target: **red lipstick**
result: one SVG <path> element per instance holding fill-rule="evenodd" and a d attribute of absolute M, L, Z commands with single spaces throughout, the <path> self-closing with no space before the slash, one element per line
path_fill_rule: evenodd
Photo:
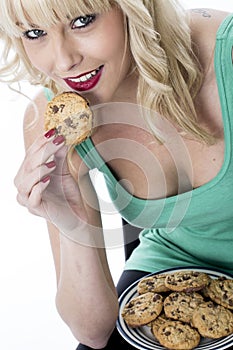
<path fill-rule="evenodd" d="M 76 77 L 73 77 L 64 79 L 64 80 L 69 87 L 74 90 L 83 92 L 84 91 L 88 91 L 94 88 L 98 83 L 102 75 L 103 70 L 103 66 L 101 66 L 97 69 L 80 75 Z"/>

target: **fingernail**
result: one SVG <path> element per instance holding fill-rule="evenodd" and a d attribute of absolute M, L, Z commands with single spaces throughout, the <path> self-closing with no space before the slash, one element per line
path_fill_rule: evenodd
<path fill-rule="evenodd" d="M 65 140 L 65 138 L 61 135 L 57 136 L 53 141 L 53 142 L 55 145 L 59 145 L 63 143 Z"/>
<path fill-rule="evenodd" d="M 44 183 L 45 183 L 49 181 L 50 181 L 50 176 L 49 175 L 45 177 L 40 181 Z"/>
<path fill-rule="evenodd" d="M 55 167 L 56 165 L 55 161 L 52 161 L 45 164 L 49 169 L 50 169 Z"/>
<path fill-rule="evenodd" d="M 45 138 L 49 139 L 50 138 L 56 134 L 56 130 L 54 129 L 52 129 L 50 130 L 44 134 Z"/>

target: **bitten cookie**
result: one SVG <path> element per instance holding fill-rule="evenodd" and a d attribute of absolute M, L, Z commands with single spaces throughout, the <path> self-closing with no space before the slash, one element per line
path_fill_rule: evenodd
<path fill-rule="evenodd" d="M 178 349 L 187 350 L 195 348 L 199 344 L 200 340 L 200 334 L 188 324 L 184 324 L 179 321 L 168 321 L 160 326 L 156 336 L 160 343 L 162 345 L 167 348 L 172 349 Z"/>
<path fill-rule="evenodd" d="M 227 309 L 220 305 L 216 304 L 211 301 L 202 304 L 198 306 L 198 308 L 194 311 L 192 319 L 192 325 L 197 328 L 200 334 L 204 337 L 212 338 L 216 339 L 233 333 L 233 315 L 230 310 Z"/>
<path fill-rule="evenodd" d="M 192 292 L 200 290 L 206 286 L 210 283 L 211 279 L 207 274 L 201 272 L 195 271 L 177 271 L 177 272 L 170 274 L 168 274 L 165 280 L 165 284 L 170 290 L 175 291 Z"/>
<path fill-rule="evenodd" d="M 212 300 L 218 304 L 219 304 L 229 309 L 233 310 L 233 279 L 219 278 L 218 279 L 212 280 L 210 284 L 206 287 L 205 292 L 209 297 Z"/>
<path fill-rule="evenodd" d="M 189 323 L 191 322 L 194 311 L 197 307 L 199 305 L 204 302 L 204 299 L 199 293 L 195 292 L 190 293 L 180 292 L 174 292 L 165 298 L 164 303 L 164 311 L 167 317 L 184 322 Z"/>
<path fill-rule="evenodd" d="M 45 122 L 44 120 L 45 130 L 56 129 L 57 135 L 62 135 L 65 137 L 65 141 L 66 145 L 76 145 L 82 142 L 91 135 L 92 131 L 93 121 L 93 115 L 87 100 L 75 92 L 65 92 L 56 96 L 47 104 L 47 108 L 45 114 Z"/>
<path fill-rule="evenodd" d="M 169 291 L 169 290 L 165 285 L 165 280 L 166 276 L 165 274 L 161 274 L 159 275 L 155 275 L 151 276 L 141 279 L 139 283 L 138 284 L 137 289 L 139 294 L 143 294 L 147 292 L 157 292 L 157 293 Z"/>
<path fill-rule="evenodd" d="M 143 294 L 132 299 L 129 303 L 125 305 L 122 312 L 122 316 L 126 323 L 131 327 L 138 327 L 147 324 L 155 319 L 161 313 L 163 305 L 163 300 L 162 296 L 156 293 L 149 292 L 144 294 Z"/>

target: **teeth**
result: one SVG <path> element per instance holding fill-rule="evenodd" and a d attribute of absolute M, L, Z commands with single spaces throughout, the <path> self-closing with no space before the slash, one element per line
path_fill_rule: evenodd
<path fill-rule="evenodd" d="M 82 76 L 82 77 L 74 79 L 68 79 L 71 81 L 76 83 L 85 82 L 96 75 L 99 71 L 99 69 L 97 70 L 95 70 L 87 74 Z"/>
<path fill-rule="evenodd" d="M 87 81 L 87 76 L 82 76 L 80 79 L 81 82 L 83 82 Z"/>

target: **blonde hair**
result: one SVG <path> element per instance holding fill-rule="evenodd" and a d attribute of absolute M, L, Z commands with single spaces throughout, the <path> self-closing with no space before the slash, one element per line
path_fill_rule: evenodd
<path fill-rule="evenodd" d="M 22 32 L 19 23 L 27 28 L 32 23 L 43 23 L 43 27 L 48 27 L 64 19 L 77 17 L 77 13 L 83 14 L 98 13 L 110 10 L 114 6 L 118 6 L 122 11 L 126 19 L 127 27 L 126 33 L 133 59 L 134 68 L 138 75 L 139 79 L 137 96 L 139 104 L 148 109 L 157 112 L 177 126 L 179 130 L 193 136 L 198 140 L 207 143 L 212 143 L 213 139 L 210 134 L 198 125 L 194 104 L 194 100 L 200 88 L 202 81 L 202 72 L 193 50 L 187 13 L 177 0 L 103 0 L 99 1 L 93 0 L 63 0 L 62 7 L 60 0 L 42 0 L 38 1 L 24 0 L 0 0 L 0 12 L 2 16 L 0 23 L 0 34 L 5 44 L 3 55 L 4 67 L 0 69 L 0 76 L 2 81 L 8 79 L 8 83 L 26 79 L 32 84 L 39 84 L 49 88 L 55 93 L 59 93 L 59 88 L 55 83 L 32 66 L 28 60 L 21 41 Z M 157 131 L 151 119 L 147 116 L 147 121 L 156 136 Z M 9 56 L 11 49 L 15 52 L 14 56 Z"/>

